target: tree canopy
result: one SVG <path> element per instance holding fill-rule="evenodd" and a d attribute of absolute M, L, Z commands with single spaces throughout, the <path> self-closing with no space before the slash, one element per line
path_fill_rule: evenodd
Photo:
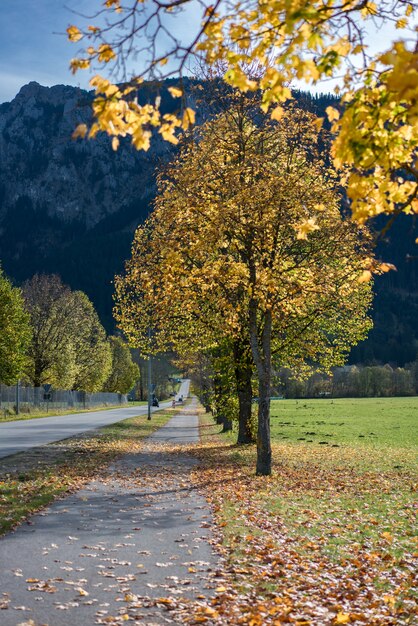
<path fill-rule="evenodd" d="M 95 121 L 90 129 L 81 124 L 75 135 L 94 137 L 100 130 L 110 134 L 115 150 L 119 143 L 119 137 L 130 136 L 137 149 L 148 149 L 154 128 L 170 142 L 177 142 L 176 132 L 179 127 L 186 129 L 194 121 L 195 113 L 184 97 L 183 88 L 174 85 L 168 89 L 174 98 L 183 98 L 182 114 L 161 113 L 159 95 L 153 103 L 142 103 L 135 95 L 145 79 L 154 80 L 170 76 L 182 76 L 195 60 L 209 65 L 222 64 L 224 82 L 244 92 L 261 90 L 262 109 L 270 112 L 273 119 L 279 119 L 283 112 L 282 104 L 292 97 L 290 88 L 294 80 L 303 81 L 310 87 L 339 77 L 338 91 L 342 99 L 342 112 L 330 107 L 328 113 L 336 137 L 333 148 L 335 166 L 342 168 L 355 217 L 360 221 L 383 212 L 418 211 L 416 151 L 418 140 L 417 116 L 418 62 L 417 41 L 414 23 L 417 5 L 410 0 L 352 1 L 341 3 L 336 0 L 274 0 L 242 2 L 238 0 L 217 0 L 212 4 L 190 0 L 170 0 L 166 2 L 105 0 L 94 17 L 79 26 L 70 25 L 67 30 L 69 39 L 86 45 L 71 62 L 72 70 L 96 68 L 112 70 L 113 76 L 97 74 L 90 80 L 97 93 L 93 106 Z M 188 10 L 201 16 L 186 42 L 176 30 L 175 17 Z M 373 53 L 371 33 L 389 24 L 396 30 L 384 52 Z"/>
<path fill-rule="evenodd" d="M 110 374 L 103 387 L 104 391 L 126 394 L 133 388 L 139 377 L 139 368 L 137 364 L 133 362 L 129 347 L 123 339 L 115 336 L 110 336 L 109 341 L 112 353 L 112 368 Z"/>
<path fill-rule="evenodd" d="M 0 383 L 13 385 L 22 374 L 26 361 L 26 353 L 31 337 L 31 330 L 29 322 L 29 316 L 24 307 L 24 301 L 22 295 L 21 290 L 12 286 L 11 282 L 6 278 L 0 267 Z"/>
<path fill-rule="evenodd" d="M 63 284 L 57 275 L 35 275 L 32 279 L 24 283 L 23 288 L 26 309 L 29 313 L 33 332 L 28 354 L 27 376 L 34 386 L 50 383 L 57 387 L 78 389 L 92 392 L 100 390 L 110 371 L 111 363 L 110 348 L 106 340 L 106 335 L 92 304 L 84 293 L 71 291 L 69 287 Z"/>
<path fill-rule="evenodd" d="M 153 341 L 178 345 L 190 339 L 208 346 L 243 337 L 250 348 L 253 366 L 257 372 L 259 391 L 258 473 L 270 473 L 269 446 L 269 400 L 272 356 L 281 365 L 303 368 L 311 365 L 326 368 L 342 362 L 350 346 L 365 336 L 370 324 L 367 313 L 372 291 L 364 279 L 365 267 L 371 262 L 367 231 L 342 218 L 335 171 L 320 158 L 318 147 L 319 136 L 315 117 L 297 108 L 286 112 L 278 123 L 239 105 L 203 125 L 198 140 L 187 141 L 179 155 L 160 178 L 155 210 L 144 227 L 138 229 L 125 276 L 116 280 L 118 303 L 116 311 L 119 324 L 132 342 L 146 342 L 146 328 L 153 324 Z"/>

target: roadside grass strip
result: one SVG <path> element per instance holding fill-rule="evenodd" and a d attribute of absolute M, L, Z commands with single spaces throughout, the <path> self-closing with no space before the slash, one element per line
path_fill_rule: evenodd
<path fill-rule="evenodd" d="M 147 401 L 140 401 L 136 402 L 129 402 L 129 404 L 120 405 L 122 404 L 101 406 L 85 409 L 78 409 L 64 410 L 52 408 L 47 411 L 44 409 L 31 409 L 29 412 L 24 409 L 18 414 L 13 411 L 0 411 L 0 423 L 5 422 L 30 420 L 54 416 L 63 416 L 76 414 L 97 412 L 98 411 L 111 410 L 123 408 L 130 408 L 134 406 L 143 406 L 147 405 Z"/>

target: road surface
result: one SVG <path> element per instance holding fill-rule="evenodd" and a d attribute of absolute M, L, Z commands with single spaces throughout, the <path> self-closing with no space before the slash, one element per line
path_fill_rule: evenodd
<path fill-rule="evenodd" d="M 141 452 L 128 455 L 113 465 L 111 476 L 98 477 L 81 490 L 55 503 L 0 540 L 0 626 L 23 624 L 59 626 L 94 626 L 98 624 L 121 624 L 125 618 L 128 624 L 140 626 L 181 625 L 184 621 L 165 608 L 167 602 L 172 608 L 178 603 L 188 611 L 186 601 L 198 599 L 200 607 L 210 600 L 214 588 L 223 581 L 219 577 L 219 559 L 210 547 L 212 519 L 208 503 L 197 491 L 190 479 L 190 472 L 196 469 L 197 461 L 184 454 L 171 452 L 173 441 L 187 448 L 199 439 L 197 403 L 195 398 L 191 404 L 145 441 Z"/>
<path fill-rule="evenodd" d="M 84 432 L 121 421 L 131 417 L 146 414 L 148 410 L 148 406 L 130 406 L 122 408 L 58 416 L 0 423 L 0 458 L 22 452 L 28 449 L 68 438 Z M 189 391 L 190 380 L 183 380 L 177 396 L 187 398 Z M 151 408 L 153 412 L 171 407 L 171 401 L 161 402 L 159 408 Z"/>

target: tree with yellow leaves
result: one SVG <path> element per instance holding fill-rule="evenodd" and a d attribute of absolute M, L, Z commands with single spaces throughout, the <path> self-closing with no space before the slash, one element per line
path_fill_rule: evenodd
<path fill-rule="evenodd" d="M 170 249 L 171 233 L 168 223 L 157 224 L 151 217 L 146 224 L 137 230 L 132 249 L 132 258 L 127 262 L 125 276 L 115 278 L 116 306 L 114 312 L 116 318 L 132 346 L 139 348 L 145 354 L 155 354 L 174 346 L 178 355 L 183 359 L 194 359 L 200 361 L 199 354 L 209 363 L 214 378 L 223 379 L 225 370 L 232 371 L 235 378 L 235 394 L 237 401 L 238 436 L 237 444 L 253 443 L 252 416 L 251 408 L 253 365 L 249 340 L 244 334 L 237 334 L 231 338 L 227 323 L 216 299 L 204 298 L 201 283 L 185 284 L 183 273 Z M 213 402 L 204 402 L 207 408 L 210 404 L 217 413 L 225 413 L 225 407 L 233 404 L 229 393 L 221 402 L 219 392 L 216 397 L 211 393 Z M 174 234 L 181 239 L 181 223 Z M 228 418 L 232 417 L 228 410 Z"/>
<path fill-rule="evenodd" d="M 248 345 L 258 382 L 257 474 L 271 474 L 270 419 L 269 406 L 272 360 L 283 366 L 303 368 L 316 367 L 325 369 L 342 362 L 351 345 L 364 338 L 370 325 L 367 313 L 371 298 L 371 285 L 363 280 L 364 267 L 371 262 L 367 231 L 342 218 L 335 172 L 319 157 L 317 121 L 314 116 L 295 108 L 287 111 L 279 122 L 273 122 L 250 107 L 235 106 L 206 124 L 196 137 L 185 143 L 179 155 L 160 178 L 155 209 L 146 226 L 137 231 L 126 275 L 117 280 L 117 318 L 122 329 L 131 340 L 145 335 L 145 327 L 154 318 L 154 341 L 188 342 L 189 338 L 206 346 L 227 339 Z"/>
<path fill-rule="evenodd" d="M 304 81 L 308 87 L 338 77 L 344 105 L 341 120 L 336 110 L 330 107 L 328 112 L 336 134 L 334 149 L 335 165 L 347 166 L 348 194 L 353 203 L 354 216 L 362 221 L 379 213 L 418 212 L 418 170 L 416 166 L 418 134 L 418 56 L 415 20 L 417 4 L 411 0 L 382 0 L 378 3 L 368 0 L 252 0 L 244 3 L 240 0 L 215 0 L 214 4 L 199 0 L 167 0 L 163 2 L 128 0 L 105 0 L 92 23 L 68 26 L 67 33 L 71 41 L 85 44 L 79 55 L 71 61 L 71 69 L 110 68 L 119 79 L 117 83 L 98 73 L 90 82 L 97 92 L 93 107 L 96 120 L 89 130 L 84 124 L 77 129 L 76 134 L 93 136 L 99 131 L 107 132 L 113 139 L 113 147 L 117 148 L 120 136 L 130 136 L 137 149 L 148 149 L 153 127 L 172 143 L 177 141 L 176 132 L 180 127 L 187 128 L 194 120 L 194 110 L 183 106 L 183 115 L 160 114 L 160 97 L 153 103 L 139 104 L 134 94 L 144 81 L 183 75 L 190 63 L 197 60 L 208 65 L 219 63 L 225 66 L 224 81 L 243 92 L 261 90 L 263 110 L 277 119 L 282 113 L 281 104 L 291 98 L 290 88 L 294 80 Z M 396 30 L 384 53 L 372 53 L 373 32 L 390 24 Z M 175 19 L 187 12 L 201 18 L 186 36 L 179 33 Z M 262 71 L 255 78 L 245 70 L 254 61 Z M 170 87 L 172 97 L 182 97 L 182 88 Z"/>

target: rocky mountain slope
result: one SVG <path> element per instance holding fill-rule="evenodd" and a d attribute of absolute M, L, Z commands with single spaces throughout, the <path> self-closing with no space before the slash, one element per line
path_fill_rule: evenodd
<path fill-rule="evenodd" d="M 155 194 L 154 171 L 169 158 L 172 147 L 157 136 L 149 152 L 137 152 L 126 142 L 114 153 L 106 136 L 100 136 L 94 141 L 72 140 L 71 135 L 77 124 L 90 119 L 91 94 L 63 84 L 48 88 L 33 82 L 24 86 L 12 102 L 0 105 L 0 259 L 6 272 L 19 282 L 29 277 L 36 271 L 56 271 L 74 287 L 83 289 L 95 300 L 107 324 L 111 325 L 111 281 L 116 271 L 121 271 L 124 259 L 129 255 L 129 247 L 135 227 L 150 211 L 150 203 Z"/>

